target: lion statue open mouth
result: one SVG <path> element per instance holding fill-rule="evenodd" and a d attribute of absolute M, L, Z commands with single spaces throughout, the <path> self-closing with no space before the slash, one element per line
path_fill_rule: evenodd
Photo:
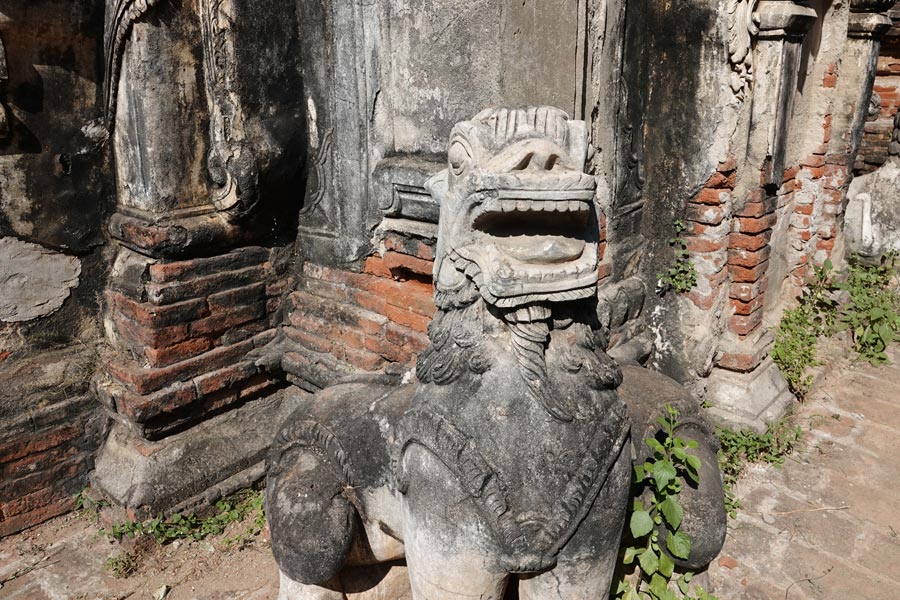
<path fill-rule="evenodd" d="M 724 512 L 714 439 L 682 387 L 662 376 L 637 367 L 620 368 L 605 352 L 605 337 L 597 317 L 598 233 L 594 178 L 583 172 L 588 146 L 585 124 L 552 107 L 486 110 L 454 127 L 448 146 L 448 168 L 427 183 L 441 207 L 434 272 L 437 313 L 429 328 L 430 346 L 417 357 L 416 382 L 405 385 L 373 376 L 324 389 L 287 421 L 273 447 L 267 481 L 267 508 L 274 552 L 282 573 L 281 600 L 344 600 L 344 591 L 359 586 L 359 570 L 406 558 L 409 587 L 398 598 L 453 600 L 476 597 L 500 600 L 509 581 L 515 578 L 520 600 L 573 600 L 606 597 L 628 507 L 632 459 L 643 460 L 641 440 L 655 434 L 655 419 L 664 403 L 687 407 L 680 436 L 697 441 L 705 470 L 701 485 L 682 498 L 687 513 L 699 506 L 704 518 L 685 519 L 701 531 L 713 532 L 694 545 L 689 566 L 711 561 L 724 542 Z M 638 445 L 628 434 L 636 429 Z"/>

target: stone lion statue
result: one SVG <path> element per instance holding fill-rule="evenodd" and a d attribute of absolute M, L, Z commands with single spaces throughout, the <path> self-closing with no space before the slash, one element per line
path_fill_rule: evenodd
<path fill-rule="evenodd" d="M 448 147 L 448 168 L 428 183 L 441 206 L 434 276 L 437 313 L 428 333 L 432 345 L 417 358 L 416 382 L 402 385 L 385 377 L 353 380 L 323 390 L 285 424 L 272 449 L 267 487 L 267 509 L 274 553 L 282 573 L 281 599 L 342 599 L 360 589 L 360 579 L 347 575 L 352 569 L 405 559 L 409 574 L 406 591 L 374 596 L 422 600 L 501 599 L 514 578 L 520 599 L 602 599 L 609 588 L 628 508 L 633 460 L 642 458 L 640 440 L 655 433 L 654 419 L 666 403 L 677 405 L 684 416 L 678 435 L 697 440 L 704 467 L 700 486 L 684 491 L 685 525 L 695 540 L 687 566 L 704 566 L 718 553 L 724 540 L 725 520 L 715 442 L 692 399 L 672 380 L 638 367 L 621 368 L 605 353 L 605 337 L 597 318 L 598 221 L 594 201 L 596 181 L 583 171 L 588 147 L 586 125 L 552 107 L 488 109 L 453 128 Z M 373 587 L 387 571 L 368 571 L 365 587 Z"/>

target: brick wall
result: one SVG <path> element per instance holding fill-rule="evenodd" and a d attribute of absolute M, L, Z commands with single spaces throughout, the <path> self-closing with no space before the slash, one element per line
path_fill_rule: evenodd
<path fill-rule="evenodd" d="M 893 128 L 893 119 L 900 106 L 900 28 L 895 25 L 882 40 L 877 65 L 874 93 L 880 98 L 880 105 L 876 115 L 870 115 L 865 124 L 859 152 L 854 165 L 854 173 L 861 174 L 872 172 L 885 162 Z"/>
<path fill-rule="evenodd" d="M 412 366 L 418 353 L 428 346 L 427 329 L 435 310 L 431 277 L 434 254 L 433 240 L 389 232 L 383 237 L 380 251 L 366 259 L 361 272 L 336 269 L 307 262 L 303 266 L 298 288 L 289 295 L 288 318 L 284 331 L 291 345 L 284 358 L 283 367 L 293 382 L 310 391 L 324 387 L 343 374 L 357 371 L 404 370 Z"/>
<path fill-rule="evenodd" d="M 241 403 L 279 383 L 275 377 L 262 372 L 246 355 L 275 339 L 282 294 L 289 288 L 289 280 L 278 275 L 272 266 L 270 249 L 250 246 L 219 256 L 181 261 L 156 261 L 124 249 L 117 260 L 106 296 L 108 308 L 107 329 L 116 355 L 107 364 L 106 377 L 97 382 L 96 388 L 102 400 L 119 415 L 134 425 L 148 438 L 156 438 L 203 419 L 211 414 Z"/>
<path fill-rule="evenodd" d="M 3 384 L 18 391 L 22 406 L 28 407 L 11 419 L 1 419 L 0 434 L 0 537 L 11 534 L 71 510 L 75 503 L 75 495 L 86 486 L 88 473 L 93 467 L 95 455 L 103 438 L 107 421 L 106 414 L 88 392 L 85 369 L 90 370 L 92 352 L 83 348 L 73 347 L 46 352 L 27 358 L 19 358 Z"/>

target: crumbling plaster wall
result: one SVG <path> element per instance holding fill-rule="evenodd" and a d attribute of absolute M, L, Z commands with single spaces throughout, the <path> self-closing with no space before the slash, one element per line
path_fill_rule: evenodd
<path fill-rule="evenodd" d="M 109 208 L 102 130 L 98 125 L 100 44 L 103 15 L 102 1 L 90 0 L 39 0 L 31 2 L 6 2 L 0 9 L 0 36 L 3 40 L 8 79 L 0 82 L 0 100 L 7 115 L 8 131 L 0 137 L 0 536 L 71 509 L 75 494 L 83 488 L 105 428 L 105 418 L 87 388 L 100 351 L 99 300 L 107 265 L 103 222 Z"/>

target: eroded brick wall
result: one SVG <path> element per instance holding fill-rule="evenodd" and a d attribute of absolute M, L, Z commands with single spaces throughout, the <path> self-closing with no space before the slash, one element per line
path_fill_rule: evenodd
<path fill-rule="evenodd" d="M 882 41 L 878 59 L 874 91 L 880 101 L 873 106 L 878 112 L 869 115 L 864 126 L 864 132 L 859 152 L 854 165 L 854 172 L 859 175 L 872 172 L 885 162 L 892 133 L 894 116 L 900 107 L 900 28 L 895 24 Z"/>
<path fill-rule="evenodd" d="M 225 255 L 181 261 L 156 261 L 123 249 L 117 261 L 106 296 L 108 307 L 107 329 L 116 354 L 107 362 L 107 377 L 97 383 L 96 389 L 107 406 L 136 426 L 149 438 L 157 438 L 255 396 L 277 384 L 278 378 L 263 371 L 248 354 L 275 339 L 281 296 L 289 288 L 289 280 L 278 275 L 272 266 L 270 249 L 260 247 L 240 248 Z"/>
<path fill-rule="evenodd" d="M 284 331 L 291 348 L 285 355 L 283 365 L 291 380 L 307 390 L 314 391 L 326 386 L 342 375 L 356 371 L 404 370 L 412 366 L 418 353 L 428 346 L 427 329 L 435 310 L 431 277 L 434 254 L 434 240 L 390 233 L 384 237 L 381 251 L 366 259 L 362 272 L 336 269 L 311 263 L 304 264 L 298 287 L 290 296 L 288 321 Z"/>
<path fill-rule="evenodd" d="M 18 391 L 23 409 L 15 415 L 0 414 L 0 537 L 16 532 L 68 511 L 74 507 L 76 494 L 86 486 L 88 473 L 93 467 L 95 454 L 102 441 L 107 422 L 106 414 L 88 392 L 85 365 L 92 364 L 91 350 L 64 349 L 45 353 L 31 358 L 20 358 L 7 374 L 3 384 Z"/>

